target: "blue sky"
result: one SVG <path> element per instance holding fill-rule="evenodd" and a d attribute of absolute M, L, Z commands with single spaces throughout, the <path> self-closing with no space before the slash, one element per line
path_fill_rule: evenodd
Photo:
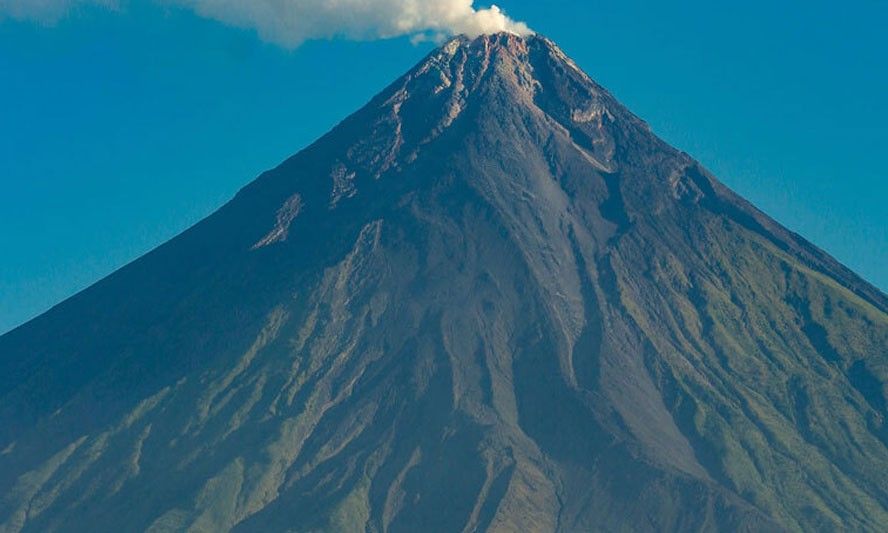
<path fill-rule="evenodd" d="M 294 50 L 264 41 L 253 32 L 201 17 L 169 1 L 123 3 L 114 8 L 81 6 L 57 20 L 0 20 L 0 332 L 11 329 L 165 241 L 214 210 L 251 179 L 311 142 L 419 60 L 433 45 L 411 43 L 408 37 L 371 41 L 309 40 Z M 503 0 L 499 3 L 512 16 L 558 42 L 587 72 L 641 117 L 663 138 L 699 159 L 726 183 L 782 223 L 817 244 L 882 289 L 888 289 L 888 74 L 887 3 L 876 0 L 833 2 L 750 1 L 731 3 L 691 0 L 684 2 L 557 0 L 551 1 Z"/>

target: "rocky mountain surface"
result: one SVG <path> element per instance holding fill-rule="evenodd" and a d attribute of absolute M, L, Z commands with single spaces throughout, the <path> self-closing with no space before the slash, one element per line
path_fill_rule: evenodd
<path fill-rule="evenodd" d="M 187 232 L 0 339 L 0 531 L 715 531 L 885 531 L 888 516 L 888 298 L 814 246 L 782 227 L 726 188 L 689 156 L 668 146 L 545 38 L 498 35 L 449 41 L 323 138 L 244 188 L 231 202 Z"/>

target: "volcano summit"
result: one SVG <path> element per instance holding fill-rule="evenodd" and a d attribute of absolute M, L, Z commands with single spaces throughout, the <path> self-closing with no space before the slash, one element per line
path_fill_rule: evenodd
<path fill-rule="evenodd" d="M 0 531 L 663 531 L 884 530 L 888 521 L 888 297 L 730 191 L 689 156 L 668 146 L 544 37 L 499 34 L 448 42 L 317 142 L 246 186 L 227 205 L 178 237 L 0 339 Z"/>

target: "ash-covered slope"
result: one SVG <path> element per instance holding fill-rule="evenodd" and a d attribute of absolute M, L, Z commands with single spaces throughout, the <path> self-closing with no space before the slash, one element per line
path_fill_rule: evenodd
<path fill-rule="evenodd" d="M 224 208 L 186 233 L 0 340 L 0 531 L 312 531 L 883 530 L 888 522 L 888 300 L 885 295 L 727 190 L 688 156 L 667 146 L 545 38 L 504 35 L 452 40 L 313 145 L 246 187 Z"/>

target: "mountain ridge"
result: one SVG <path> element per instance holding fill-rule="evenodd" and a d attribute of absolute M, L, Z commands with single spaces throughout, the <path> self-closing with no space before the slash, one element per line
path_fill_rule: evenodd
<path fill-rule="evenodd" d="M 72 522 L 114 529 L 409 530 L 812 529 L 875 529 L 887 519 L 885 394 L 888 305 L 885 295 L 727 189 L 689 156 L 668 146 L 545 38 L 501 34 L 447 42 L 318 141 L 248 185 L 212 217 L 62 305 L 0 339 L 0 521 L 8 531 L 57 529 Z M 102 512 L 110 506 L 129 508 L 129 515 Z"/>

